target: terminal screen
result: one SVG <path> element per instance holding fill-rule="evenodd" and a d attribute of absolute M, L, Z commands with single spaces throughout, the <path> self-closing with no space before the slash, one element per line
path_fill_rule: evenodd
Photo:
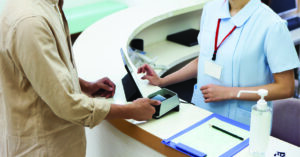
<path fill-rule="evenodd" d="M 278 14 L 282 14 L 289 13 L 293 11 L 297 10 L 297 0 L 271 0 L 270 4 L 270 8 L 272 8 L 274 12 L 276 12 Z"/>

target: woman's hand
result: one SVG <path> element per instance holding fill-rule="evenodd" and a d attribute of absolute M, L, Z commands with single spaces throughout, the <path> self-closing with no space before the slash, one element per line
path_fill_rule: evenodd
<path fill-rule="evenodd" d="M 231 88 L 229 87 L 220 86 L 212 84 L 207 85 L 203 86 L 200 89 L 202 93 L 206 103 L 211 102 L 226 100 L 231 99 L 233 95 L 231 91 Z"/>
<path fill-rule="evenodd" d="M 136 73 L 146 73 L 146 75 L 144 75 L 141 79 L 145 80 L 145 79 L 149 81 L 149 84 L 157 86 L 161 86 L 162 79 L 159 77 L 153 69 L 153 68 L 148 65 L 149 64 L 144 64 L 144 65 L 138 68 L 138 72 Z"/>

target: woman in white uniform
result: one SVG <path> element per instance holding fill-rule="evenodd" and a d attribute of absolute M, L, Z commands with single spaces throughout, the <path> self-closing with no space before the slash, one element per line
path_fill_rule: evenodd
<path fill-rule="evenodd" d="M 239 98 L 235 97 L 240 90 L 251 90 L 266 89 L 270 92 L 266 98 L 268 101 L 278 99 L 292 97 L 294 92 L 294 74 L 293 69 L 299 67 L 299 60 L 289 32 L 286 25 L 286 21 L 283 20 L 267 6 L 259 0 L 215 0 L 206 4 L 203 10 L 200 27 L 200 32 L 198 36 L 198 41 L 200 45 L 200 52 L 199 57 L 192 61 L 181 69 L 161 79 L 149 65 L 143 65 L 137 72 L 147 74 L 141 78 L 149 80 L 150 84 L 156 85 L 162 87 L 197 77 L 197 84 L 195 85 L 192 103 L 202 108 L 246 124 L 250 124 L 250 114 L 251 108 L 259 98 L 256 94 L 244 94 Z"/>

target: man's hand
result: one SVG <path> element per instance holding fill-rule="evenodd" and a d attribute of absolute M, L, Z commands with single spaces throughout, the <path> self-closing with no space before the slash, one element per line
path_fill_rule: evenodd
<path fill-rule="evenodd" d="M 88 82 L 81 79 L 80 81 L 80 85 L 83 93 L 84 92 L 87 95 L 91 97 L 99 96 L 109 98 L 113 96 L 114 96 L 115 92 L 115 85 L 109 78 L 105 77 L 95 82 Z"/>
<path fill-rule="evenodd" d="M 155 113 L 155 108 L 152 106 L 158 105 L 162 102 L 156 101 L 158 100 L 153 100 L 146 98 L 141 98 L 139 99 L 138 99 L 129 104 L 125 105 L 121 105 L 113 104 L 111 106 L 110 111 L 106 117 L 106 119 L 132 119 L 140 121 L 152 119 L 152 115 Z"/>
<path fill-rule="evenodd" d="M 231 99 L 232 95 L 232 93 L 229 87 L 220 86 L 212 84 L 210 84 L 208 85 L 202 86 L 200 89 L 202 93 L 206 103 L 211 102 L 226 100 Z"/>
<path fill-rule="evenodd" d="M 132 104 L 129 104 L 130 110 L 130 117 L 133 119 L 140 121 L 144 120 L 148 120 L 152 118 L 152 116 L 155 112 L 155 107 L 154 109 L 153 105 L 157 105 L 161 104 L 161 102 L 154 100 L 153 100 L 146 98 L 142 98 L 140 99 L 134 100 Z"/>
<path fill-rule="evenodd" d="M 157 86 L 160 86 L 161 84 L 161 79 L 156 73 L 153 69 L 153 68 L 148 65 L 149 64 L 144 64 L 144 65 L 138 68 L 138 72 L 136 73 L 146 73 L 146 75 L 144 75 L 141 79 L 145 80 L 146 78 L 149 82 L 149 84 Z"/>

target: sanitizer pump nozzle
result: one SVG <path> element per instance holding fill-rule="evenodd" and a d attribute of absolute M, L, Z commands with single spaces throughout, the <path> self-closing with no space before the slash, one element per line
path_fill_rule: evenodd
<path fill-rule="evenodd" d="M 259 110 L 263 110 L 267 109 L 268 105 L 267 107 L 267 103 L 264 98 L 264 97 L 268 95 L 268 91 L 264 89 L 260 89 L 256 91 L 253 91 L 243 90 L 239 91 L 239 94 L 238 92 L 237 97 L 241 97 L 239 96 L 243 93 L 252 93 L 257 94 L 261 97 L 260 100 L 257 101 L 257 107 Z"/>
<path fill-rule="evenodd" d="M 261 98 L 257 101 L 257 105 L 256 103 L 252 108 L 251 115 L 250 130 L 249 149 L 251 154 L 255 156 L 264 156 L 266 151 L 270 134 L 271 126 L 271 122 L 272 112 L 270 107 L 268 107 L 267 103 L 264 98 L 264 97 L 268 95 L 268 91 L 264 89 L 260 89 L 257 91 L 252 91 L 242 90 L 238 93 L 237 97 L 240 97 L 241 93 L 252 93 L 260 95 Z"/>

